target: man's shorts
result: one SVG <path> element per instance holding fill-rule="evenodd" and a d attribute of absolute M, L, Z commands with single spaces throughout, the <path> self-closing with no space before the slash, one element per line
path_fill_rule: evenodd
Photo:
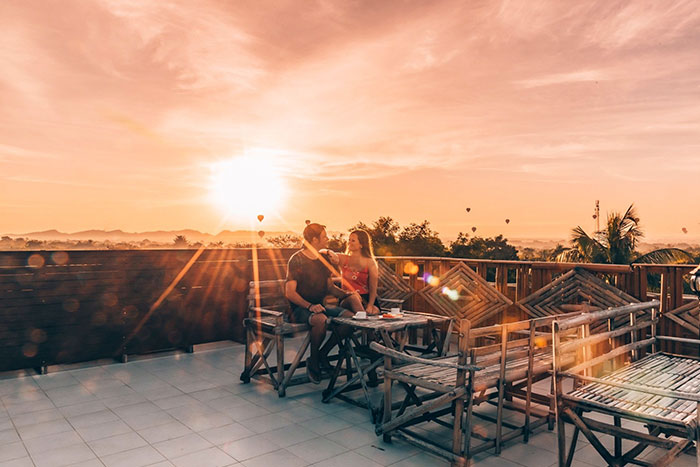
<path fill-rule="evenodd" d="M 309 319 L 314 313 L 306 308 L 300 306 L 292 305 L 292 318 L 294 323 L 302 323 L 307 324 L 309 323 Z M 340 316 L 345 312 L 350 311 L 344 308 L 335 306 L 329 306 L 325 307 L 326 311 L 322 313 L 329 317 L 336 317 Z"/>

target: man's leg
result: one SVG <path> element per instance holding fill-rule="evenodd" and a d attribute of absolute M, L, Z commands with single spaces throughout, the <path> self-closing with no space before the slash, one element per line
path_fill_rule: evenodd
<path fill-rule="evenodd" d="M 320 348 L 326 334 L 326 315 L 322 313 L 315 313 L 310 316 L 308 321 L 311 328 L 310 331 L 310 357 L 307 363 L 311 376 L 316 376 L 320 381 L 320 354 L 321 356 Z"/>

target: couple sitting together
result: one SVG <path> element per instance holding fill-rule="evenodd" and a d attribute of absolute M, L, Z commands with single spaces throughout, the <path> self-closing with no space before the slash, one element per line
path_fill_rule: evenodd
<path fill-rule="evenodd" d="M 351 317 L 357 312 L 366 311 L 368 315 L 378 314 L 377 294 L 378 271 L 369 235 L 364 230 L 355 230 L 349 235 L 346 254 L 337 254 L 327 249 L 329 241 L 324 225 L 311 223 L 303 230 L 303 248 L 289 258 L 285 288 L 285 293 L 291 307 L 290 320 L 297 323 L 308 323 L 310 327 L 310 356 L 307 362 L 307 373 L 311 381 L 318 384 L 321 378 L 321 365 L 328 366 L 327 355 L 337 341 L 331 337 L 322 349 L 321 345 L 326 335 L 326 321 L 328 317 Z M 338 306 L 324 306 L 323 302 L 328 294 L 338 298 Z M 337 274 L 335 266 L 340 269 L 342 280 L 340 288 L 335 285 L 332 279 Z M 339 329 L 339 334 L 348 333 L 350 329 Z"/>

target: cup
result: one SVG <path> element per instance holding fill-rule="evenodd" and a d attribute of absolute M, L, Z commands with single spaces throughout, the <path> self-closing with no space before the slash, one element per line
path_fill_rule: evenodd
<path fill-rule="evenodd" d="M 389 310 L 392 315 L 399 316 L 404 316 L 400 307 L 393 307 Z"/>
<path fill-rule="evenodd" d="M 357 319 L 366 319 L 367 317 L 367 313 L 364 311 L 359 311 L 353 316 Z"/>

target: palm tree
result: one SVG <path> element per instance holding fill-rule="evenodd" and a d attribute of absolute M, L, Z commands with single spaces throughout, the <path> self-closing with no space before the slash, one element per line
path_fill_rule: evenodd
<path fill-rule="evenodd" d="M 636 252 L 636 248 L 639 241 L 644 235 L 639 226 L 639 218 L 633 205 L 630 205 L 625 213 L 613 212 L 608 215 L 606 226 L 603 230 L 596 232 L 591 236 L 586 233 L 582 227 L 578 226 L 572 230 L 571 247 L 566 249 L 556 257 L 556 261 L 565 262 L 583 262 L 613 264 L 648 263 L 665 264 L 693 262 L 693 256 L 686 251 L 676 248 L 668 248 L 655 250 L 639 257 Z"/>

